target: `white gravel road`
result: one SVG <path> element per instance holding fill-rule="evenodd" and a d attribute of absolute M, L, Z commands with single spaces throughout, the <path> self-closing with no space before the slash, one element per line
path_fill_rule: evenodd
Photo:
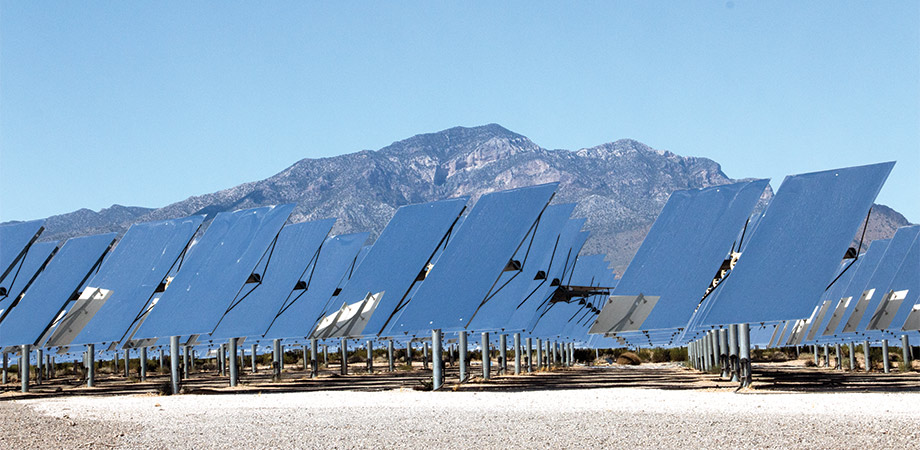
<path fill-rule="evenodd" d="M 273 394 L 83 397 L 19 400 L 0 404 L 4 419 L 0 447 L 20 446 L 58 448 L 114 447 L 131 448 L 481 448 L 868 448 L 917 447 L 920 443 L 920 393 L 750 393 L 622 388 L 516 392 L 421 392 L 405 390 L 377 392 L 314 392 Z"/>

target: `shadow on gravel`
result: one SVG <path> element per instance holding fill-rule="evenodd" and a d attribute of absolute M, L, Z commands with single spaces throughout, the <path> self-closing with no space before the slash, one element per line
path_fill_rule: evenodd
<path fill-rule="evenodd" d="M 495 375 L 489 380 L 481 380 L 481 366 L 475 365 L 470 368 L 471 380 L 465 383 L 458 383 L 459 373 L 455 366 L 445 369 L 446 381 L 441 391 L 508 392 L 626 387 L 671 390 L 735 390 L 738 385 L 712 374 L 703 373 L 678 366 L 619 366 L 562 368 L 519 375 Z M 340 375 L 336 366 L 321 371 L 319 378 L 309 379 L 304 371 L 286 370 L 280 382 L 273 382 L 267 368 L 256 373 L 242 372 L 239 386 L 231 388 L 227 377 L 211 372 L 195 372 L 182 381 L 182 393 L 217 395 L 247 393 L 272 393 L 330 391 L 380 391 L 400 389 L 429 389 L 431 371 L 416 367 L 412 370 Z M 767 363 L 754 365 L 754 392 L 899 392 L 920 391 L 920 374 L 912 372 L 891 374 L 835 371 L 817 368 L 793 367 Z M 96 387 L 89 388 L 73 378 L 56 378 L 31 387 L 29 393 L 20 393 L 18 384 L 10 383 L 0 386 L 0 401 L 73 396 L 156 395 L 168 389 L 169 375 L 153 374 L 144 382 L 113 375 L 97 378 Z"/>

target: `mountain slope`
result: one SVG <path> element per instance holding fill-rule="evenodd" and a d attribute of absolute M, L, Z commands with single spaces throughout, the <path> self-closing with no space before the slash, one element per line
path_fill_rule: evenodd
<path fill-rule="evenodd" d="M 627 139 L 576 151 L 544 149 L 523 136 L 494 124 L 470 128 L 458 127 L 435 133 L 421 134 L 395 143 L 376 151 L 364 151 L 327 158 L 301 160 L 274 176 L 213 193 L 194 197 L 158 209 L 128 208 L 124 215 L 103 223 L 98 220 L 76 220 L 76 216 L 86 216 L 85 210 L 57 217 L 54 223 L 49 223 L 44 238 L 61 238 L 90 232 L 123 231 L 132 222 L 205 214 L 277 203 L 298 203 L 291 220 L 295 222 L 328 217 L 338 217 L 334 233 L 370 230 L 375 237 L 400 205 L 470 194 L 474 200 L 486 192 L 556 181 L 561 183 L 554 203 L 577 202 L 576 216 L 588 218 L 586 229 L 593 232 L 582 253 L 607 253 L 616 269 L 622 272 L 672 191 L 679 189 L 696 188 L 732 182 L 716 162 L 705 158 L 684 157 Z M 884 206 L 870 223 L 869 238 L 888 237 L 896 227 L 907 223 L 903 216 Z M 772 197 L 772 191 L 767 191 L 762 200 Z"/>

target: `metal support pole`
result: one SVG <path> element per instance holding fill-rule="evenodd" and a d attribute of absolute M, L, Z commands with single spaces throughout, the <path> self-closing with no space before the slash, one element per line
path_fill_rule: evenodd
<path fill-rule="evenodd" d="M 551 360 L 550 362 L 551 354 L 551 341 L 546 339 L 545 344 L 545 356 L 546 362 L 545 364 L 547 369 L 549 369 L 551 365 Z"/>
<path fill-rule="evenodd" d="M 750 356 L 750 331 L 748 323 L 744 323 L 740 325 L 739 334 L 740 358 L 740 362 L 742 369 L 742 387 L 747 387 L 751 385 L 752 381 L 752 370 Z"/>
<path fill-rule="evenodd" d="M 468 371 L 469 366 L 468 355 L 467 331 L 461 331 L 458 338 L 459 354 L 459 374 L 460 382 L 465 382 L 469 378 Z"/>
<path fill-rule="evenodd" d="M 552 366 L 558 366 L 558 350 L 557 352 L 558 342 L 556 341 L 548 341 L 550 348 L 547 353 L 548 353 L 548 358 L 551 355 Z"/>
<path fill-rule="evenodd" d="M 428 368 L 428 361 L 429 357 L 428 350 L 428 344 L 424 342 L 422 344 L 422 361 L 423 369 L 427 370 Z"/>
<path fill-rule="evenodd" d="M 257 374 L 257 364 L 256 360 L 257 352 L 257 344 L 252 344 L 251 347 L 251 361 L 250 359 L 251 367 L 251 373 L 255 374 L 256 372 Z"/>
<path fill-rule="evenodd" d="M 816 367 L 819 366 L 819 356 L 818 352 L 817 345 L 813 344 L 812 346 L 812 350 L 814 358 L 814 362 Z"/>
<path fill-rule="evenodd" d="M 536 365 L 538 369 L 542 368 L 543 364 L 543 359 L 542 355 L 543 351 L 543 346 L 541 338 L 536 338 Z"/>
<path fill-rule="evenodd" d="M 40 347 L 37 351 L 37 354 L 36 365 L 37 363 L 36 384 L 41 386 L 44 376 L 43 372 L 44 368 L 44 361 L 43 363 L 44 355 L 43 351 Z"/>
<path fill-rule="evenodd" d="M 514 375 L 521 375 L 521 358 L 522 354 L 521 349 L 521 338 L 520 333 L 514 333 L 513 337 L 513 341 L 515 352 Z"/>
<path fill-rule="evenodd" d="M 871 369 L 870 345 L 867 338 L 864 342 L 864 355 L 865 371 L 870 373 Z"/>
<path fill-rule="evenodd" d="M 433 374 L 432 372 L 433 379 L 432 390 L 438 390 L 441 388 L 443 381 L 443 368 L 441 329 L 432 330 L 432 366 Z"/>
<path fill-rule="evenodd" d="M 499 338 L 500 364 L 500 375 L 506 375 L 508 366 L 507 361 L 507 334 L 500 334 Z"/>
<path fill-rule="evenodd" d="M 221 376 L 226 376 L 226 363 L 225 348 L 224 344 L 220 344 L 218 348 L 217 354 L 219 374 Z"/>
<path fill-rule="evenodd" d="M 902 354 L 902 359 L 906 369 L 911 369 L 911 356 L 909 340 L 909 336 L 905 334 L 901 336 Z"/>
<path fill-rule="evenodd" d="M 324 343 L 324 349 L 323 353 L 324 361 L 324 366 L 328 367 L 328 345 L 325 345 Z"/>
<path fill-rule="evenodd" d="M 127 378 L 130 376 L 129 368 L 130 366 L 130 356 L 129 349 L 124 349 L 124 377 Z"/>
<path fill-rule="evenodd" d="M 309 358 L 310 353 L 309 352 L 308 347 L 306 344 L 302 345 L 303 359 L 303 371 L 308 372 L 312 373 L 311 364 Z"/>
<path fill-rule="evenodd" d="M 147 359 L 147 347 L 141 347 L 140 350 L 139 372 L 140 380 L 142 382 L 146 381 L 147 375 L 147 365 L 146 367 Z"/>
<path fill-rule="evenodd" d="M 724 329 L 718 329 L 718 334 L 720 345 L 720 356 L 721 378 L 729 378 L 731 374 L 729 359 L 729 347 L 728 330 Z"/>
<path fill-rule="evenodd" d="M 828 343 L 823 345 L 824 359 L 824 367 L 829 367 L 829 347 Z"/>
<path fill-rule="evenodd" d="M 191 373 L 191 348 L 188 346 L 183 346 L 183 373 L 184 378 L 188 378 Z"/>
<path fill-rule="evenodd" d="M 21 391 L 26 394 L 29 390 L 30 362 L 30 345 L 21 345 L 20 369 Z"/>
<path fill-rule="evenodd" d="M 368 340 L 366 344 L 367 350 L 367 359 L 366 363 L 367 367 L 367 372 L 372 374 L 373 370 L 373 341 Z"/>
<path fill-rule="evenodd" d="M 279 349 L 279 365 L 281 370 L 283 371 L 285 366 L 284 359 L 285 352 L 284 345 L 285 344 L 281 343 Z"/>
<path fill-rule="evenodd" d="M 704 371 L 709 371 L 711 367 L 711 353 L 712 355 L 711 346 L 711 342 L 707 334 L 702 338 L 703 354 L 703 367 Z"/>
<path fill-rule="evenodd" d="M 849 343 L 849 363 L 850 365 L 849 370 L 852 371 L 858 370 L 857 369 L 855 354 L 855 344 L 852 340 Z"/>
<path fill-rule="evenodd" d="M 317 378 L 318 376 L 318 342 L 316 338 L 311 338 L 310 343 L 311 341 L 311 378 Z"/>
<path fill-rule="evenodd" d="M 178 394 L 180 389 L 179 378 L 179 336 L 170 336 L 170 355 L 171 377 L 171 386 L 172 394 Z"/>
<path fill-rule="evenodd" d="M 280 381 L 281 377 L 281 367 L 280 363 L 281 355 L 281 348 L 280 339 L 273 339 L 272 344 L 273 344 L 272 353 L 272 371 L 273 381 Z"/>
<path fill-rule="evenodd" d="M 712 347 L 713 353 L 714 369 L 718 369 L 721 370 L 720 365 L 721 360 L 720 358 L 721 352 L 719 336 L 718 330 L 712 330 L 711 333 Z"/>
<path fill-rule="evenodd" d="M 8 381 L 8 354 L 4 351 L 2 354 L 2 380 L 0 380 L 1 383 L 5 385 Z"/>
<path fill-rule="evenodd" d="M 94 387 L 95 370 L 94 353 L 94 344 L 88 344 L 86 350 L 85 356 L 85 360 L 87 371 L 87 387 Z M 6 356 L 4 353 L 4 357 Z"/>
<path fill-rule="evenodd" d="M 411 340 L 406 343 L 406 347 L 405 356 L 406 363 L 410 368 L 411 370 L 412 362 L 412 344 Z"/>
<path fill-rule="evenodd" d="M 534 369 L 533 360 L 533 353 L 532 338 L 528 337 L 525 339 L 526 343 L 527 369 L 527 373 L 532 373 Z"/>
<path fill-rule="evenodd" d="M 835 346 L 836 358 L 835 365 L 835 369 L 840 370 L 842 370 L 842 354 L 841 347 L 840 343 L 836 343 Z"/>
<path fill-rule="evenodd" d="M 394 341 L 391 339 L 387 341 L 388 368 L 388 370 L 391 372 L 395 371 L 395 361 L 394 357 L 395 349 Z"/>
<path fill-rule="evenodd" d="M 882 347 L 883 367 L 884 373 L 890 373 L 890 366 L 889 347 L 888 340 L 883 338 L 882 343 Z"/>
<path fill-rule="evenodd" d="M 348 350 L 347 346 L 348 344 L 347 339 L 341 337 L 340 342 L 341 357 L 340 372 L 341 375 L 347 375 L 348 354 Z"/>
<path fill-rule="evenodd" d="M 229 358 L 230 386 L 233 387 L 237 386 L 239 375 L 239 370 L 237 357 L 238 353 L 237 343 L 238 344 L 236 337 L 229 340 L 229 350 L 228 354 Z"/>
<path fill-rule="evenodd" d="M 164 351 L 161 347 L 159 350 L 159 370 L 163 370 L 165 366 L 165 358 Z"/>
<path fill-rule="evenodd" d="M 490 352 L 489 333 L 484 331 L 481 335 L 481 344 L 482 366 L 482 374 L 484 380 L 489 380 L 491 377 L 491 357 Z"/>

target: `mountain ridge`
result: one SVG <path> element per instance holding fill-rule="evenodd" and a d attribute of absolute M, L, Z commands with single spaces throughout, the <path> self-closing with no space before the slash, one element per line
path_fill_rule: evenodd
<path fill-rule="evenodd" d="M 672 191 L 680 189 L 699 188 L 738 181 L 727 176 L 718 163 L 705 157 L 682 156 L 667 150 L 656 149 L 633 139 L 623 139 L 579 150 L 545 149 L 523 136 L 494 123 L 475 127 L 455 127 L 432 133 L 424 133 L 394 142 L 378 150 L 366 150 L 330 157 L 301 159 L 272 177 L 193 197 L 158 208 L 112 206 L 97 213 L 83 209 L 49 218 L 42 239 L 48 240 L 109 231 L 123 232 L 131 223 L 179 217 L 283 203 L 297 203 L 291 222 L 337 217 L 334 234 L 369 230 L 374 238 L 399 206 L 465 195 L 475 199 L 487 192 L 557 181 L 561 184 L 553 203 L 579 203 L 573 216 L 587 218 L 585 229 L 592 232 L 582 254 L 606 253 L 616 271 L 622 272 Z M 897 227 L 909 223 L 901 214 L 880 204 L 867 232 L 868 240 L 889 237 Z M 761 206 L 773 196 L 769 188 L 762 197 Z"/>

